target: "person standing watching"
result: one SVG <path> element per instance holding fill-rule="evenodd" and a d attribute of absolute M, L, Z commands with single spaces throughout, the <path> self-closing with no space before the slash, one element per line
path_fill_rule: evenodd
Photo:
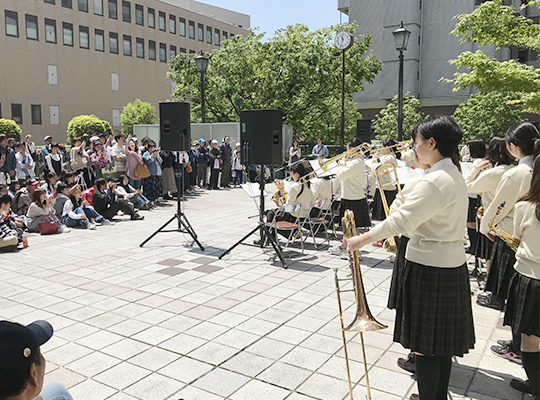
<path fill-rule="evenodd" d="M 289 162 L 289 166 L 294 163 L 298 161 L 301 157 L 301 150 L 298 146 L 298 142 L 297 140 L 293 140 L 293 144 L 289 151 L 290 157 Z"/>
<path fill-rule="evenodd" d="M 327 158 L 329 154 L 329 152 L 327 146 L 323 145 L 322 142 L 322 138 L 318 136 L 317 141 L 317 145 L 314 146 L 312 150 L 312 155 L 318 158 Z"/>
<path fill-rule="evenodd" d="M 34 162 L 30 154 L 26 152 L 27 147 L 25 143 L 21 142 L 18 146 L 17 150 L 18 150 L 15 156 L 16 160 L 16 174 L 17 178 L 22 185 L 29 179 L 34 177 Z"/>
<path fill-rule="evenodd" d="M 34 162 L 36 162 L 38 158 L 36 150 L 36 146 L 32 139 L 32 135 L 26 135 L 25 138 L 26 151 L 32 158 Z"/>
<path fill-rule="evenodd" d="M 125 137 L 121 134 L 116 134 L 115 139 L 116 143 L 112 147 L 111 154 L 114 161 L 116 170 L 117 176 L 124 175 L 126 174 L 126 165 L 125 142 Z"/>
<path fill-rule="evenodd" d="M 9 147 L 8 142 L 8 137 L 4 134 L 0 134 L 0 157 L 4 157 L 4 162 L 2 168 L 1 166 L 3 172 L 12 179 L 16 179 L 16 165 L 15 152 Z"/>
<path fill-rule="evenodd" d="M 46 165 L 46 159 L 45 161 L 46 156 L 50 154 L 51 151 L 52 137 L 48 135 L 44 137 L 44 145 L 41 150 L 41 154 L 42 160 L 44 165 Z"/>
<path fill-rule="evenodd" d="M 102 178 L 102 169 L 106 166 L 109 161 L 108 154 L 104 151 L 102 142 L 98 140 L 94 142 L 94 152 L 90 156 L 91 164 L 95 171 L 96 178 Z"/>
<path fill-rule="evenodd" d="M 63 158 L 58 143 L 52 143 L 50 149 L 51 147 L 51 153 L 46 156 L 45 161 L 46 159 L 45 167 L 46 171 L 56 174 L 58 176 L 60 176 L 63 170 Z"/>
<path fill-rule="evenodd" d="M 211 142 L 211 147 L 209 152 L 209 156 L 211 171 L 209 189 L 219 189 L 218 184 L 218 179 L 220 167 L 222 163 L 220 150 L 217 147 L 217 140 L 213 139 Z"/>
<path fill-rule="evenodd" d="M 208 150 L 205 145 L 206 143 L 204 139 L 200 138 L 198 141 L 199 144 L 197 148 L 197 178 L 196 185 L 202 188 L 206 186 L 207 179 L 206 175 L 207 169 L 207 165 L 209 160 L 208 155 Z"/>
<path fill-rule="evenodd" d="M 230 145 L 230 137 L 225 135 L 224 141 L 220 147 L 220 151 L 222 163 L 221 165 L 222 169 L 221 180 L 221 188 L 229 187 L 230 179 L 232 155 L 232 149 Z"/>

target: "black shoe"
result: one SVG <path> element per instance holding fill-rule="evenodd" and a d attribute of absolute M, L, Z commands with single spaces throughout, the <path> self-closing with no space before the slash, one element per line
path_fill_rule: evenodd
<path fill-rule="evenodd" d="M 258 246 L 261 246 L 263 247 L 267 245 L 267 240 L 263 239 L 262 244 L 263 245 L 261 245 L 261 241 L 259 238 L 258 240 L 254 240 L 253 243 Z"/>
<path fill-rule="evenodd" d="M 173 200 L 173 197 L 168 194 L 167 194 L 163 196 L 163 199 L 166 200 Z"/>
<path fill-rule="evenodd" d="M 532 391 L 529 380 L 523 381 L 519 379 L 513 378 L 510 382 L 510 386 L 516 390 L 524 393 L 533 394 Z"/>
<path fill-rule="evenodd" d="M 482 297 L 478 296 L 476 302 L 478 305 L 499 310 L 503 310 L 504 306 L 504 302 L 501 301 L 496 299 L 492 296 L 484 296 Z"/>
<path fill-rule="evenodd" d="M 406 371 L 414 374 L 416 371 L 416 366 L 414 362 L 413 363 L 414 358 L 415 357 L 410 355 L 407 359 L 403 358 L 398 358 L 397 363 L 398 366 Z"/>
<path fill-rule="evenodd" d="M 137 213 L 136 213 L 132 215 L 130 219 L 133 220 L 143 220 L 144 218 L 145 217 Z"/>

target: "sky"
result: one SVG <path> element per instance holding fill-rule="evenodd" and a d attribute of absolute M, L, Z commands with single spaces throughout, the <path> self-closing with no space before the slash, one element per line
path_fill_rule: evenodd
<path fill-rule="evenodd" d="M 302 23 L 308 26 L 312 31 L 327 26 L 340 23 L 340 13 L 337 9 L 337 0 L 198 0 L 205 3 L 250 15 L 252 28 L 259 27 L 259 32 L 266 32 L 265 38 L 273 36 L 273 32 L 288 25 L 298 23 Z M 343 22 L 347 21 L 348 17 L 343 15 Z"/>

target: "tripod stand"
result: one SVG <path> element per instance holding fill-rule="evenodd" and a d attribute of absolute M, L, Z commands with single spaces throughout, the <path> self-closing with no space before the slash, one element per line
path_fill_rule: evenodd
<path fill-rule="evenodd" d="M 285 270 L 287 267 L 284 257 L 275 237 L 270 232 L 269 227 L 265 223 L 264 219 L 265 211 L 264 184 L 264 172 L 263 165 L 260 165 L 260 172 L 259 180 L 260 190 L 260 196 L 259 219 L 258 225 L 241 239 L 219 256 L 219 259 L 221 259 L 239 245 L 252 235 L 259 230 L 260 232 L 260 243 L 259 245 L 262 249 L 267 240 L 272 246 L 276 254 L 280 260 Z"/>
<path fill-rule="evenodd" d="M 204 248 L 197 238 L 197 235 L 182 210 L 181 201 L 181 197 L 180 193 L 183 192 L 184 185 L 185 167 L 184 170 L 181 174 L 181 180 L 179 174 L 175 174 L 176 179 L 177 183 L 177 211 L 174 216 L 139 245 L 142 247 L 156 235 L 161 232 L 175 232 L 188 233 L 193 240 L 192 245 L 194 241 L 203 252 Z M 178 222 L 178 228 L 174 230 L 164 230 L 168 225 L 175 220 L 176 218 Z"/>

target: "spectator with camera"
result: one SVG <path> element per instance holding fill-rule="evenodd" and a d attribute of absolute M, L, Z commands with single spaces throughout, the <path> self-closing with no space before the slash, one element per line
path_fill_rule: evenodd
<path fill-rule="evenodd" d="M 93 200 L 92 204 L 96 212 L 98 213 L 108 220 L 112 220 L 120 209 L 124 214 L 129 215 L 131 220 L 141 220 L 145 218 L 137 213 L 129 203 L 123 199 L 118 198 L 116 192 L 115 192 L 117 185 L 112 181 L 107 182 L 104 178 L 98 178 L 95 183 L 95 189 L 93 195 Z"/>
<path fill-rule="evenodd" d="M 143 195 L 152 202 L 156 201 L 161 196 L 163 192 L 162 179 L 160 175 L 158 175 L 158 166 L 161 164 L 162 160 L 154 142 L 150 140 L 151 141 L 146 141 L 145 145 L 146 149 L 143 154 L 143 160 L 151 175 L 143 179 Z"/>
<path fill-rule="evenodd" d="M 27 214 L 28 226 L 28 230 L 31 232 L 43 232 L 40 228 L 40 224 L 48 224 L 49 222 L 52 224 L 57 224 L 56 229 L 56 233 L 63 233 L 68 232 L 71 230 L 61 223 L 55 215 L 52 205 L 54 200 L 54 195 L 47 196 L 46 192 L 40 188 L 35 190 L 32 198 L 32 202 L 28 208 Z"/>

